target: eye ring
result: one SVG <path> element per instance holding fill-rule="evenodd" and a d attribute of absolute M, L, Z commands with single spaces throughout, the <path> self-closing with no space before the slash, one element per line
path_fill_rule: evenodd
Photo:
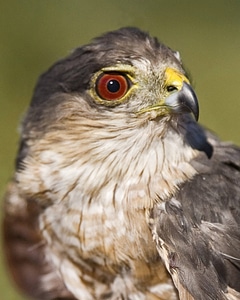
<path fill-rule="evenodd" d="M 101 99 L 109 101 L 114 101 L 119 100 L 125 96 L 128 91 L 130 87 L 130 82 L 127 76 L 128 75 L 122 74 L 124 73 L 111 72 L 107 73 L 105 72 L 101 74 L 100 74 L 96 81 L 96 85 L 95 89 L 97 94 Z"/>

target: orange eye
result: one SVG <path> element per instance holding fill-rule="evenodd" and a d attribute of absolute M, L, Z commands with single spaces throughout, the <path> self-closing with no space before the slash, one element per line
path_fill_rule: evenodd
<path fill-rule="evenodd" d="M 99 96 L 100 97 L 105 100 L 112 101 L 120 99 L 126 94 L 129 88 L 129 81 L 127 77 L 122 74 L 116 73 L 104 73 L 99 76 L 96 82 L 96 91 Z"/>

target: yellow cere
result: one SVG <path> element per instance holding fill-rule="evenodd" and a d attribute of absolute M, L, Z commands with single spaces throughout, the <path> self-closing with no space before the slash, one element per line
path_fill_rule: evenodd
<path fill-rule="evenodd" d="M 182 74 L 182 73 L 175 69 L 167 67 L 165 73 L 165 85 L 166 87 L 170 86 L 174 86 L 175 87 L 179 90 L 181 90 L 182 86 L 183 86 L 183 82 L 190 84 L 190 83 L 186 76 Z"/>

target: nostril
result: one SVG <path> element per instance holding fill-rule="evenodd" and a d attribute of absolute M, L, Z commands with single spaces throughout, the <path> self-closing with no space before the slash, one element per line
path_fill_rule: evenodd
<path fill-rule="evenodd" d="M 168 87 L 167 85 L 167 90 L 168 92 L 172 92 L 178 90 L 176 86 L 170 85 Z"/>

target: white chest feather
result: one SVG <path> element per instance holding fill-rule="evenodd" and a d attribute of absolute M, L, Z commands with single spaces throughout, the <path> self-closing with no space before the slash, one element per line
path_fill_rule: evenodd
<path fill-rule="evenodd" d="M 136 128 L 118 131 L 114 130 L 106 134 L 101 130 L 93 130 L 86 124 L 82 131 L 72 139 L 62 136 L 53 142 L 54 137 L 50 133 L 32 149 L 33 156 L 29 156 L 25 162 L 26 169 L 17 176 L 23 193 L 27 195 L 34 195 L 41 205 L 47 206 L 40 218 L 40 228 L 45 239 L 48 244 L 48 255 L 63 276 L 68 264 L 72 273 L 71 277 L 76 286 L 81 286 L 80 282 L 84 272 L 91 273 L 93 267 L 86 262 L 90 261 L 95 265 L 101 266 L 102 273 L 116 274 L 131 269 L 130 273 L 135 277 L 141 277 L 142 272 L 151 274 L 157 255 L 155 246 L 147 224 L 147 214 L 156 202 L 162 201 L 175 192 L 179 184 L 194 175 L 195 171 L 188 162 L 194 157 L 195 153 L 190 147 L 184 145 L 181 138 L 173 131 L 169 131 L 167 136 L 161 137 L 161 132 L 154 123 L 150 124 L 143 130 Z M 89 293 L 84 299 L 92 299 Z M 74 287 L 76 297 L 78 288 Z"/>

